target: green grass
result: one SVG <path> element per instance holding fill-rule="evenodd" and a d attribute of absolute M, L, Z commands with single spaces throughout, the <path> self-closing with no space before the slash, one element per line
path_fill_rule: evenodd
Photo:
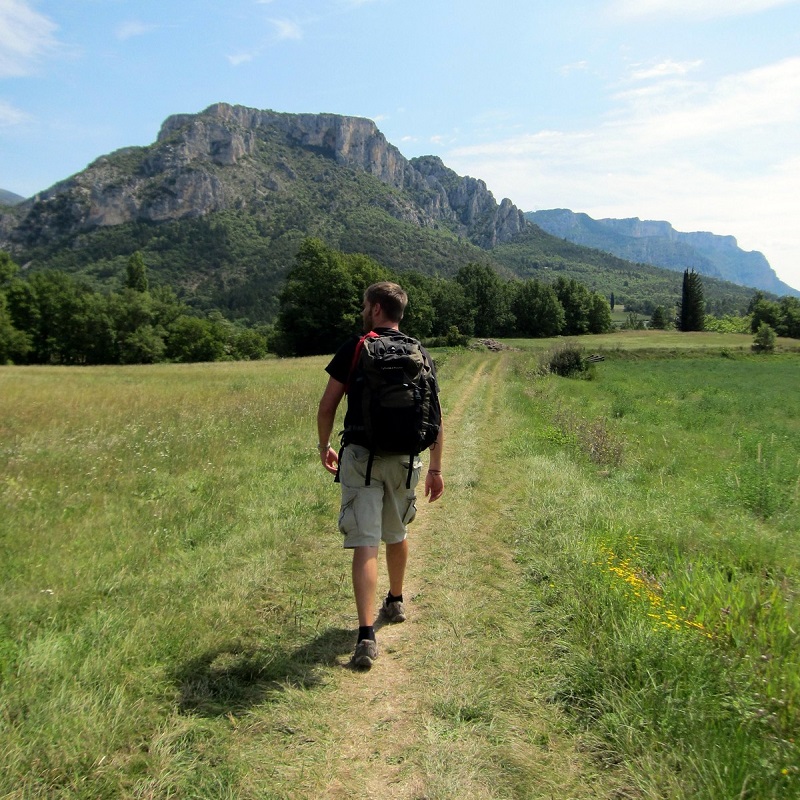
<path fill-rule="evenodd" d="M 549 452 L 559 464 L 566 458 L 581 474 L 560 474 L 557 485 L 535 487 L 539 502 L 531 508 L 520 554 L 535 586 L 535 617 L 563 654 L 552 673 L 554 695 L 634 765 L 642 790 L 657 796 L 706 797 L 791 797 L 797 792 L 798 754 L 795 738 L 800 726 L 800 687 L 797 522 L 800 505 L 800 398 L 790 388 L 797 381 L 798 359 L 787 356 L 768 359 L 678 358 L 637 361 L 610 359 L 597 367 L 594 381 L 534 380 L 518 400 L 532 424 L 528 430 L 530 452 Z M 585 435 L 576 437 L 564 420 L 583 420 Z M 597 458 L 596 453 L 613 452 L 614 460 Z"/>
<path fill-rule="evenodd" d="M 703 335 L 668 344 L 655 332 L 605 353 L 589 381 L 538 376 L 539 341 L 505 353 L 439 352 L 447 417 L 446 495 L 427 524 L 429 559 L 412 562 L 419 588 L 413 604 L 419 620 L 401 634 L 416 641 L 413 653 L 386 651 L 381 658 L 410 671 L 413 699 L 381 687 L 368 696 L 380 726 L 389 726 L 403 697 L 416 709 L 398 730 L 407 745 L 394 764 L 423 797 L 584 797 L 608 778 L 628 796 L 676 798 L 791 798 L 800 789 L 800 692 L 797 523 L 800 488 L 800 408 L 797 355 L 750 356 L 748 336 L 737 353 L 700 349 Z M 355 758 L 348 703 L 360 686 L 336 666 L 352 647 L 353 614 L 348 566 L 335 527 L 339 497 L 316 460 L 314 422 L 325 358 L 255 363 L 111 368 L 0 368 L 0 582 L 0 798 L 274 797 L 329 796 L 327 786 L 357 786 L 357 767 L 336 760 L 343 746 Z M 357 766 L 374 771 L 378 762 L 367 748 Z"/>

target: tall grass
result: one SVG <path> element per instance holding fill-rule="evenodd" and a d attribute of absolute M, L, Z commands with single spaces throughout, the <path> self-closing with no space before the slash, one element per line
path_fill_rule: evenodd
<path fill-rule="evenodd" d="M 329 591 L 344 584 L 343 563 L 318 557 L 328 530 L 335 537 L 335 493 L 319 495 L 312 420 L 322 363 L 313 361 L 75 370 L 48 368 L 0 370 L 3 529 L 0 565 L 0 696 L 2 747 L 0 797 L 121 797 L 137 786 L 137 795 L 224 797 L 246 767 L 231 748 L 232 723 L 228 716 L 262 701 L 285 684 L 314 682 L 316 667 L 351 642 L 328 637 L 316 650 L 302 650 L 318 621 L 317 608 L 345 602 L 348 592 Z M 198 768 L 204 760 L 221 765 L 219 771 Z"/>
<path fill-rule="evenodd" d="M 795 738 L 800 728 L 799 610 L 797 604 L 800 420 L 796 359 L 706 358 L 647 360 L 607 360 L 591 382 L 537 377 L 520 369 L 525 388 L 517 398 L 531 452 L 550 452 L 559 465 L 558 482 L 531 487 L 532 502 L 521 538 L 521 555 L 530 575 L 536 621 L 561 656 L 552 673 L 553 695 L 586 724 L 602 733 L 612 756 L 628 759 L 646 797 L 796 797 L 800 765 Z M 588 443 L 570 434 L 564 418 L 598 423 L 603 438 L 615 440 L 624 456 L 599 466 Z"/>

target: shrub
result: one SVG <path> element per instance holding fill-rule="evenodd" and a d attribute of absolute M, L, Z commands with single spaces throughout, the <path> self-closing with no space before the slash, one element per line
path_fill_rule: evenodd
<path fill-rule="evenodd" d="M 567 343 L 556 348 L 545 355 L 543 365 L 546 371 L 564 377 L 571 377 L 587 374 L 590 364 L 584 359 L 581 348 L 574 344 Z"/>
<path fill-rule="evenodd" d="M 761 322 L 754 337 L 752 348 L 754 352 L 764 353 L 773 352 L 775 348 L 776 338 L 776 334 L 773 328 L 765 322 Z"/>

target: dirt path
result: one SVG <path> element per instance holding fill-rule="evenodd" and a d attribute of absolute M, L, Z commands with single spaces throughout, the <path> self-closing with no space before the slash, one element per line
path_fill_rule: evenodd
<path fill-rule="evenodd" d="M 315 763 L 308 775 L 294 778 L 292 797 L 431 799 L 525 797 L 558 798 L 622 797 L 598 772 L 579 740 L 570 735 L 557 709 L 543 699 L 536 677 L 538 659 L 546 658 L 533 639 L 522 592 L 524 581 L 513 559 L 509 531 L 516 501 L 504 487 L 502 458 L 486 451 L 500 451 L 504 433 L 504 376 L 510 362 L 504 354 L 480 353 L 458 361 L 445 392 L 445 495 L 438 504 L 422 505 L 410 533 L 411 550 L 405 592 L 409 617 L 404 624 L 382 626 L 376 631 L 381 655 L 368 673 L 351 670 L 343 654 L 326 692 L 302 698 L 305 714 L 314 719 L 314 738 L 300 755 Z M 385 565 L 379 566 L 379 595 L 385 591 Z"/>
<path fill-rule="evenodd" d="M 348 741 L 343 742 L 339 761 L 345 768 L 342 775 L 333 777 L 323 796 L 333 798 L 352 797 L 353 780 L 360 784 L 363 797 L 425 798 L 423 777 L 398 754 L 406 753 L 417 741 L 425 696 L 420 686 L 419 675 L 413 670 L 411 655 L 423 647 L 422 638 L 433 609 L 418 604 L 425 585 L 425 566 L 431 557 L 431 539 L 442 514 L 435 505 L 426 506 L 420 497 L 422 509 L 410 531 L 411 555 L 405 591 L 410 618 L 403 624 L 378 626 L 376 632 L 381 655 L 369 672 L 354 672 L 347 669 L 348 659 L 344 656 L 339 663 L 346 671 L 341 688 L 346 698 L 346 713 L 359 709 L 348 725 Z M 466 411 L 470 406 L 478 388 L 485 380 L 491 362 L 485 358 L 477 367 L 464 389 L 458 393 L 454 406 L 446 411 L 446 436 L 458 440 Z M 381 564 L 381 577 L 379 593 L 383 592 L 385 573 Z M 448 465 L 448 482 L 454 479 Z"/>

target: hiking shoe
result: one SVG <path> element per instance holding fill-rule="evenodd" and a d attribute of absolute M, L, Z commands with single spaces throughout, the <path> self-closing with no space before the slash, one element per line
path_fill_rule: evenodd
<path fill-rule="evenodd" d="M 406 621 L 406 616 L 403 601 L 396 601 L 388 602 L 384 599 L 381 609 L 381 615 L 390 623 L 398 623 Z"/>
<path fill-rule="evenodd" d="M 357 643 L 354 654 L 351 660 L 351 664 L 355 667 L 360 668 L 369 669 L 378 656 L 378 649 L 377 644 L 374 640 L 368 639 L 363 639 Z"/>

